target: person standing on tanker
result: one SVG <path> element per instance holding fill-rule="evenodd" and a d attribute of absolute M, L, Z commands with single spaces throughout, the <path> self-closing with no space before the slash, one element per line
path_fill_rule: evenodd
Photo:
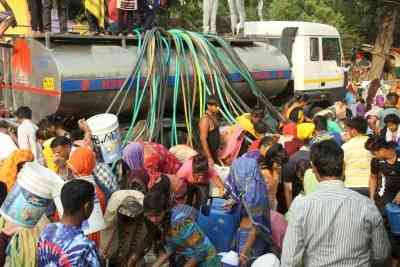
<path fill-rule="evenodd" d="M 218 9 L 219 0 L 203 0 L 203 33 L 209 34 L 207 33 L 215 34 L 217 33 L 216 28 L 216 20 Z"/>
<path fill-rule="evenodd" d="M 207 101 L 207 111 L 200 120 L 199 125 L 201 147 L 204 154 L 208 159 L 210 165 L 213 166 L 218 160 L 218 152 L 220 145 L 220 137 L 218 116 L 217 115 L 219 111 L 219 104 L 218 99 L 214 96 L 210 96 Z"/>

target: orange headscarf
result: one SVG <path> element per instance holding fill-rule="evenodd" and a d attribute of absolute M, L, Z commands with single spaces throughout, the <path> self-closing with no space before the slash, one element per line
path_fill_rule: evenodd
<path fill-rule="evenodd" d="M 77 147 L 72 153 L 69 160 L 68 161 L 68 166 L 76 175 L 81 176 L 87 176 L 91 175 L 95 167 L 96 163 L 96 158 L 94 153 L 90 148 L 84 147 Z"/>
<path fill-rule="evenodd" d="M 0 169 L 0 181 L 4 182 L 7 186 L 7 191 L 9 192 L 11 190 L 15 183 L 17 178 L 18 170 L 18 166 L 22 163 L 29 162 L 34 160 L 34 156 L 30 150 L 15 150 L 4 162 L 4 163 Z"/>

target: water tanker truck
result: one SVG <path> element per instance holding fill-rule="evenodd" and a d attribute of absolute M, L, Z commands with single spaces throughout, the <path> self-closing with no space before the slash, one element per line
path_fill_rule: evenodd
<path fill-rule="evenodd" d="M 12 111 L 21 106 L 32 107 L 34 120 L 56 112 L 83 117 L 105 112 L 116 94 L 124 84 L 137 65 L 140 52 L 140 38 L 105 36 L 92 36 L 64 35 L 47 33 L 46 35 L 34 37 L 14 36 L 9 43 L 1 47 L 2 71 L 3 84 L 2 89 L 2 96 L 5 106 Z M 342 66 L 342 51 L 339 33 L 334 27 L 321 24 L 301 22 L 248 22 L 245 26 L 245 38 L 224 38 L 247 68 L 261 93 L 271 99 L 296 94 L 309 94 L 317 101 L 331 102 L 343 96 L 344 76 Z M 248 86 L 241 75 L 227 62 L 224 67 L 226 76 L 235 89 L 238 96 L 246 102 L 254 100 L 254 95 L 249 93 Z M 165 86 L 173 88 L 177 73 L 177 61 L 182 62 L 182 58 L 177 58 L 173 46 L 169 52 L 172 59 L 168 64 L 168 75 Z M 119 113 L 131 113 L 134 94 L 129 94 L 128 99 L 119 109 Z M 141 79 L 148 74 L 148 69 L 144 67 L 140 70 Z M 168 97 L 166 105 L 171 105 L 172 98 Z M 144 110 L 149 100 L 144 98 Z M 188 68 L 189 72 L 193 72 L 194 68 Z M 194 73 L 185 73 L 191 77 Z M 216 49 L 222 49 L 216 45 Z"/>

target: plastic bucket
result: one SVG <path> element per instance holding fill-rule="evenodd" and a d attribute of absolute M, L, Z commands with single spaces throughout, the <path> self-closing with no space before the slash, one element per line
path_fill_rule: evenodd
<path fill-rule="evenodd" d="M 230 172 L 230 167 L 226 167 L 217 165 L 214 165 L 214 168 L 218 174 L 219 177 L 224 184 Z M 213 198 L 218 198 L 222 197 L 217 186 L 211 182 L 210 181 L 210 185 L 209 196 Z"/>
<path fill-rule="evenodd" d="M 119 125 L 117 116 L 113 114 L 107 113 L 96 115 L 88 119 L 87 122 L 92 133 L 92 138 L 94 145 L 95 150 L 101 161 L 108 163 L 112 163 L 122 158 L 121 136 L 119 132 Z"/>
<path fill-rule="evenodd" d="M 48 169 L 35 162 L 29 162 L 24 164 L 24 166 L 19 173 L 17 181 L 11 192 L 8 194 L 6 199 L 0 209 L 1 215 L 7 220 L 11 222 L 27 228 L 33 228 L 44 214 L 52 198 L 52 191 L 63 183 L 62 179 L 59 176 Z"/>
<path fill-rule="evenodd" d="M 200 211 L 197 221 L 199 226 L 205 234 L 210 240 L 216 248 L 218 252 L 224 252 L 229 251 L 231 247 L 232 241 L 235 235 L 239 225 L 240 215 L 238 209 L 229 210 L 225 210 L 224 207 L 226 200 L 219 198 L 213 198 L 210 206 L 203 206 Z"/>
<path fill-rule="evenodd" d="M 397 236 L 400 236 L 400 205 L 397 205 L 393 203 L 387 203 L 385 207 L 387 215 L 391 230 L 392 233 Z"/>
<path fill-rule="evenodd" d="M 96 194 L 94 201 L 94 205 L 93 210 L 90 216 L 87 220 L 82 223 L 82 227 L 81 228 L 85 235 L 87 235 L 98 232 L 106 228 L 103 214 L 99 200 Z M 54 197 L 54 201 L 58 212 L 60 217 L 62 217 L 63 212 L 63 208 L 60 197 L 61 189 L 58 194 Z M 84 177 L 80 177 L 80 179 L 88 180 L 89 181 L 93 183 L 94 183 L 93 179 L 91 178 Z"/>

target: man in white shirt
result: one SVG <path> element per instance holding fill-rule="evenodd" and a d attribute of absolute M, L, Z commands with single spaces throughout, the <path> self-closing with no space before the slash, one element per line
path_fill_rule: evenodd
<path fill-rule="evenodd" d="M 0 150 L 0 161 L 7 159 L 14 151 L 18 149 L 15 143 L 8 133 L 9 124 L 5 121 L 0 121 L 0 145 L 1 143 Z"/>
<path fill-rule="evenodd" d="M 32 110 L 28 107 L 24 106 L 17 109 L 15 113 L 16 118 L 19 125 L 17 132 L 18 140 L 18 145 L 20 149 L 26 149 L 31 151 L 35 158 L 38 163 L 43 163 L 42 151 L 41 150 L 36 138 L 36 132 L 38 128 L 32 121 Z"/>

